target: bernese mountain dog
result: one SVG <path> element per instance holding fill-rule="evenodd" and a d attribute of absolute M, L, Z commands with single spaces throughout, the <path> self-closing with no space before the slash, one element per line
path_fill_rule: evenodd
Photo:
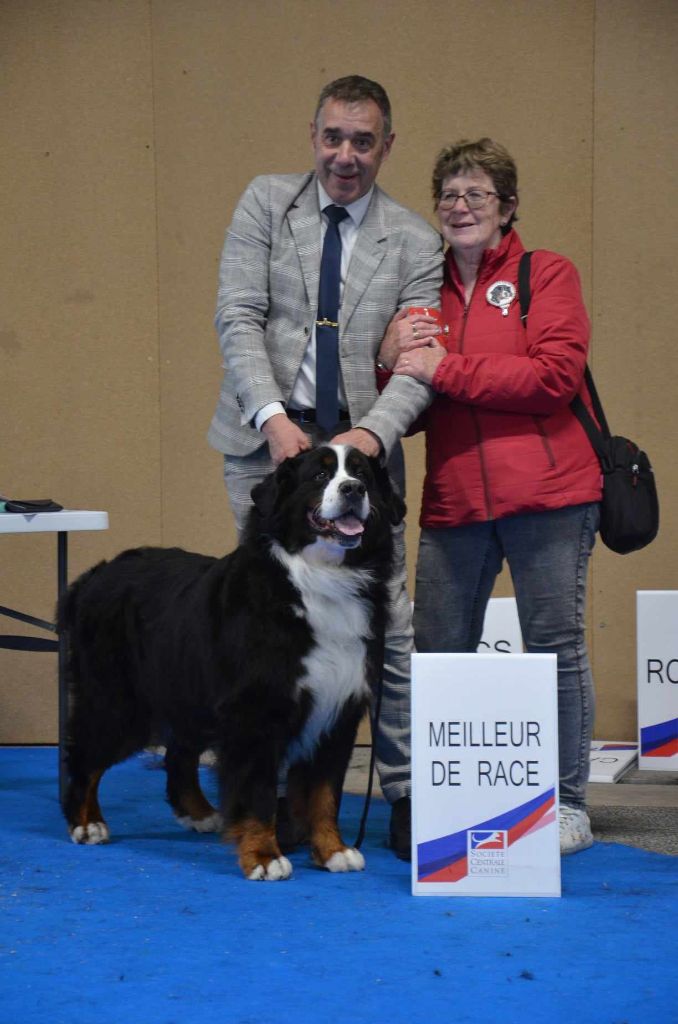
<path fill-rule="evenodd" d="M 327 444 L 285 461 L 252 491 L 253 506 L 240 546 L 222 559 L 176 549 L 138 547 L 93 567 L 72 584 L 58 607 L 58 624 L 68 637 L 69 717 L 66 746 L 68 782 L 62 807 L 74 843 L 103 844 L 110 836 L 97 797 L 102 773 L 162 736 L 166 742 L 167 799 L 180 823 L 199 832 L 218 831 L 236 843 L 241 869 L 247 879 L 288 879 L 292 870 L 275 837 L 278 776 L 287 772 L 288 805 L 294 820 L 308 835 L 314 863 L 332 872 L 363 870 L 363 855 L 345 844 L 336 823 L 343 784 L 358 725 L 382 666 L 383 639 L 388 609 L 387 588 L 392 566 L 392 526 L 402 520 L 405 510 L 382 463 L 350 447 Z M 216 750 L 220 808 L 215 810 L 199 787 L 199 755 L 208 748 Z"/>

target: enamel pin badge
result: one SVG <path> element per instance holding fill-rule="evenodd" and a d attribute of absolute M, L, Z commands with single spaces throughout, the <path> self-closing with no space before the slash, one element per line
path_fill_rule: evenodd
<path fill-rule="evenodd" d="M 516 288 L 511 282 L 505 281 L 496 281 L 489 286 L 486 293 L 486 298 L 488 303 L 501 309 L 503 316 L 508 316 L 509 308 L 516 296 Z"/>

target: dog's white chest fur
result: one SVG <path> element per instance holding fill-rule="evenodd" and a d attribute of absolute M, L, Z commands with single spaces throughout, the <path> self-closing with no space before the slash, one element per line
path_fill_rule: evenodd
<path fill-rule="evenodd" d="M 369 577 L 367 572 L 338 565 L 308 562 L 302 555 L 290 555 L 274 544 L 276 557 L 285 565 L 292 581 L 301 594 L 307 620 L 314 634 L 315 645 L 304 660 L 305 673 L 299 680 L 299 687 L 310 692 L 313 698 L 313 708 L 301 736 L 288 752 L 288 763 L 311 754 L 321 735 L 331 727 L 345 702 L 352 697 L 363 698 L 369 693 L 366 672 L 366 642 L 370 637 L 369 604 L 361 591 Z"/>

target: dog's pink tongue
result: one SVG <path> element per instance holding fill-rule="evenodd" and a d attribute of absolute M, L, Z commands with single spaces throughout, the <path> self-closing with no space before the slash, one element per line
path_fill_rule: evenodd
<path fill-rule="evenodd" d="M 334 522 L 337 529 L 343 534 L 351 536 L 364 532 L 364 524 L 355 516 L 350 513 L 338 518 Z"/>

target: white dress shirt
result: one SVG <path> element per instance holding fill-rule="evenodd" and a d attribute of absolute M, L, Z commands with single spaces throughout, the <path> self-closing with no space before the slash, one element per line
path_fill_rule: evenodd
<path fill-rule="evenodd" d="M 316 404 L 316 329 L 314 320 L 313 329 L 289 401 L 289 407 L 297 409 L 313 409 Z M 340 292 L 340 308 L 351 256 L 360 226 L 367 211 L 373 190 L 373 186 L 365 195 L 345 207 L 349 216 L 339 224 L 342 246 Z M 255 427 L 260 430 L 262 426 L 271 416 L 286 412 L 283 403 L 275 402 L 266 405 L 257 412 L 254 419 Z M 318 180 L 317 185 L 319 202 L 321 210 L 334 203 Z M 346 410 L 347 404 L 341 374 L 339 374 L 338 396 L 340 409 Z M 324 214 L 321 218 L 321 249 L 327 228 L 327 218 Z"/>

